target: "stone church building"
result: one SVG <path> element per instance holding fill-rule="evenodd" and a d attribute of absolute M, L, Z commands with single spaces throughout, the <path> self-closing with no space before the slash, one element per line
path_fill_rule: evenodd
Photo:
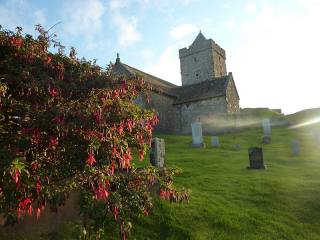
<path fill-rule="evenodd" d="M 235 83 L 231 72 L 227 73 L 226 64 L 226 57 L 225 50 L 211 39 L 206 39 L 202 33 L 200 32 L 192 44 L 187 48 L 183 48 L 179 50 L 180 65 L 181 72 L 182 86 L 178 86 L 169 82 L 132 67 L 121 62 L 118 55 L 113 68 L 113 74 L 131 76 L 139 75 L 147 82 L 151 84 L 154 90 L 151 95 L 152 100 L 148 105 L 143 97 L 137 99 L 138 104 L 143 107 L 156 109 L 158 113 L 160 122 L 156 130 L 160 132 L 182 134 L 186 134 L 191 132 L 191 123 L 197 121 L 201 121 L 204 133 L 213 133 L 233 127 L 237 116 L 240 111 L 239 104 L 239 97 Z"/>

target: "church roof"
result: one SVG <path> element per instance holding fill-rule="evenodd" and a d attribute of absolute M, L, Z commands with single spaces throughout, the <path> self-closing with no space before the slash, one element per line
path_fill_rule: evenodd
<path fill-rule="evenodd" d="M 132 67 L 121 62 L 117 61 L 114 65 L 113 69 L 113 73 L 116 75 L 136 76 L 137 75 L 141 76 L 144 80 L 152 85 L 154 91 L 160 94 L 166 95 L 175 99 L 174 105 L 177 105 L 185 103 L 199 101 L 212 98 L 226 96 L 226 91 L 229 83 L 233 78 L 231 73 L 225 76 L 217 77 L 213 79 L 190 85 L 182 86 L 178 86 L 159 78 Z"/>
<path fill-rule="evenodd" d="M 200 43 L 204 41 L 208 41 L 207 40 L 204 35 L 203 35 L 201 31 L 200 31 L 195 40 L 193 41 L 192 45 L 194 45 L 198 43 Z"/>
<path fill-rule="evenodd" d="M 142 71 L 123 63 L 119 61 L 117 61 L 114 65 L 113 69 L 113 73 L 116 75 L 121 75 L 132 76 L 138 75 L 142 77 L 145 81 L 151 84 L 154 90 L 155 91 L 161 94 L 164 94 L 173 97 L 177 97 L 173 89 L 178 86 L 169 82 Z"/>
<path fill-rule="evenodd" d="M 217 97 L 226 96 L 226 92 L 228 84 L 229 83 L 231 74 L 221 77 L 215 78 L 211 80 L 204 81 L 199 83 L 175 88 L 174 90 L 177 96 L 178 96 L 174 104 L 180 104 L 197 101 L 213 98 Z"/>

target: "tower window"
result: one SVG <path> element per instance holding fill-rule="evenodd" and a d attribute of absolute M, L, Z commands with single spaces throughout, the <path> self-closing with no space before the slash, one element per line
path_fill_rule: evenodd
<path fill-rule="evenodd" d="M 197 58 L 195 56 L 194 58 L 194 62 L 197 62 Z"/>

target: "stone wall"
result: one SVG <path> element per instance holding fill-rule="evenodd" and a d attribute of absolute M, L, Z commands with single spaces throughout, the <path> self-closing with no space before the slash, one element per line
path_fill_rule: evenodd
<path fill-rule="evenodd" d="M 0 239 L 26 239 L 24 238 L 33 239 L 40 239 L 40 235 L 43 234 L 58 232 L 62 230 L 63 226 L 66 222 L 71 221 L 82 220 L 82 217 L 80 216 L 79 201 L 79 193 L 71 193 L 65 204 L 65 205 L 58 207 L 58 212 L 52 212 L 49 208 L 49 206 L 46 207 L 44 211 L 38 220 L 35 215 L 30 216 L 26 216 L 23 220 L 16 224 L 7 226 L 0 226 Z M 4 222 L 4 220 L 0 222 Z M 1 215 L 0 218 L 1 221 Z"/>
<path fill-rule="evenodd" d="M 190 49 L 188 54 L 184 55 L 180 55 L 180 64 L 182 81 L 182 85 L 188 85 L 197 83 L 214 78 L 213 68 L 214 64 L 213 59 L 213 52 L 209 45 L 205 46 L 207 47 L 194 50 Z"/>
<path fill-rule="evenodd" d="M 239 101 L 235 86 L 234 81 L 230 81 L 228 86 L 227 89 L 226 93 L 227 103 L 227 112 L 230 114 L 236 114 L 240 113 Z"/>
<path fill-rule="evenodd" d="M 176 128 L 180 128 L 179 114 L 175 111 L 178 111 L 173 107 L 174 98 L 164 95 L 152 92 L 151 95 L 151 99 L 150 103 L 147 103 L 146 99 L 144 96 L 140 96 L 136 99 L 136 103 L 143 108 L 151 109 L 155 109 L 157 111 L 159 119 L 159 124 L 156 126 L 155 131 L 163 133 L 170 133 L 175 132 Z"/>
<path fill-rule="evenodd" d="M 219 98 L 214 98 L 206 100 L 199 101 L 191 103 L 187 103 L 176 106 L 177 110 L 180 114 L 180 129 L 177 128 L 177 131 L 182 134 L 191 134 L 191 123 L 196 121 L 200 118 L 203 127 L 203 131 L 205 134 L 214 132 L 222 128 L 225 123 L 227 107 L 227 103 L 224 97 L 217 97 Z"/>
<path fill-rule="evenodd" d="M 213 56 L 213 60 L 214 66 L 213 64 L 214 77 L 219 77 L 224 76 L 227 74 L 226 63 L 226 55 L 224 49 L 221 48 L 218 44 L 214 43 L 212 44 Z"/>
<path fill-rule="evenodd" d="M 191 46 L 188 48 L 179 49 L 180 65 L 182 81 L 182 85 L 188 85 L 193 84 L 212 79 L 215 77 L 219 77 L 224 76 L 227 74 L 225 61 L 226 57 L 225 52 L 221 47 L 212 40 L 208 39 Z"/>

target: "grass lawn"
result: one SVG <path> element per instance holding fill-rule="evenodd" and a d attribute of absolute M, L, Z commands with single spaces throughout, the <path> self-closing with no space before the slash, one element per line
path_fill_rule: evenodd
<path fill-rule="evenodd" d="M 259 146 L 262 132 L 259 128 L 239 133 L 220 136 L 221 148 L 211 148 L 209 136 L 204 138 L 208 148 L 203 149 L 191 148 L 191 136 L 176 136 L 160 135 L 166 140 L 166 164 L 171 167 L 180 167 L 184 172 L 176 178 L 176 186 L 180 187 L 184 186 L 192 190 L 190 204 L 172 204 L 162 201 L 156 201 L 153 216 L 147 218 L 143 217 L 135 222 L 132 239 L 262 239 L 320 239 L 320 147 L 316 147 L 310 128 L 304 128 L 292 130 L 285 128 L 274 128 L 272 134 L 272 144 L 263 146 L 263 152 L 267 170 L 247 170 L 248 162 L 247 148 L 251 146 Z M 292 156 L 290 149 L 292 139 L 299 139 L 301 143 L 301 156 Z M 233 146 L 237 143 L 241 145 L 241 150 L 237 152 Z"/>

